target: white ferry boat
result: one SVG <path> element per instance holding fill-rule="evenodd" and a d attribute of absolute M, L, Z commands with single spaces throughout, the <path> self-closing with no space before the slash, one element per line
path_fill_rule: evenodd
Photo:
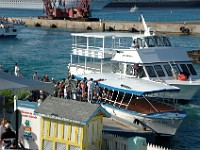
<path fill-rule="evenodd" d="M 139 78 L 139 79 L 165 83 L 180 88 L 180 93 L 175 97 L 173 95 L 168 95 L 168 98 L 172 98 L 176 98 L 180 100 L 186 100 L 199 99 L 200 89 L 200 79 L 192 64 L 192 60 L 188 57 L 186 49 L 178 47 L 173 47 L 167 37 L 161 35 L 161 36 L 150 34 L 150 28 L 147 27 L 143 19 L 142 19 L 147 32 L 144 34 L 120 33 L 111 32 L 107 33 L 80 33 L 72 34 L 72 35 L 76 42 L 79 39 L 84 39 L 87 44 L 80 48 L 78 43 L 74 43 L 73 48 L 74 53 L 84 52 L 86 57 L 99 57 L 100 60 L 98 68 L 90 67 L 82 66 L 82 73 L 80 68 L 77 73 L 72 72 L 76 74 L 99 73 L 104 73 L 106 69 L 102 69 L 105 62 L 102 58 L 106 52 L 109 52 L 112 58 L 108 58 L 113 62 L 109 64 L 113 67 L 108 71 L 119 73 L 124 76 L 131 78 Z M 138 63 L 138 75 L 134 71 L 133 66 Z M 133 41 L 137 43 L 137 46 L 133 46 Z M 93 39 L 94 43 L 91 43 L 91 38 Z M 87 50 L 93 48 L 91 52 Z"/>
<path fill-rule="evenodd" d="M 99 101 L 102 107 L 103 107 L 110 113 L 112 117 L 118 120 L 122 121 L 126 124 L 131 126 L 135 126 L 135 124 L 140 125 L 144 127 L 144 129 L 150 129 L 154 133 L 159 136 L 174 136 L 176 133 L 178 128 L 181 124 L 183 120 L 186 116 L 185 112 L 177 108 L 175 104 L 171 103 L 166 103 L 164 98 L 162 101 L 158 100 L 153 96 L 158 93 L 163 96 L 167 93 L 176 93 L 180 90 L 175 87 L 166 85 L 161 83 L 157 83 L 153 81 L 147 81 L 135 78 L 126 77 L 116 73 L 92 73 L 94 74 L 80 75 L 73 75 L 78 80 L 82 80 L 86 77 L 88 79 L 92 78 L 94 81 L 98 81 L 98 85 L 100 90 L 100 94 L 98 96 Z M 93 99 L 97 99 L 95 93 Z"/>
<path fill-rule="evenodd" d="M 44 7 L 43 0 L 0 0 L 0 8 L 6 8 L 23 9 L 35 9 L 42 10 Z M 101 9 L 109 3 L 112 1 L 110 0 L 88 0 L 90 5 L 90 9 L 93 10 L 99 10 Z M 81 0 L 66 0 L 61 3 L 63 4 L 64 2 L 65 8 L 71 8 L 76 6 L 76 4 L 80 4 L 81 2 Z M 58 4 L 58 1 L 57 2 Z"/>
<path fill-rule="evenodd" d="M 120 67 L 116 62 L 112 62 L 111 59 L 113 54 L 112 51 L 107 48 L 108 45 L 102 45 L 98 42 L 112 42 L 107 40 L 103 37 L 110 37 L 112 41 L 113 34 L 114 33 L 73 33 L 74 42 L 71 57 L 71 62 L 69 66 L 69 71 L 77 80 L 81 80 L 85 77 L 88 79 L 93 78 L 94 81 L 99 81 L 98 84 L 101 90 L 101 95 L 102 99 L 100 101 L 102 106 L 114 117 L 121 120 L 130 125 L 139 124 L 143 126 L 150 129 L 158 135 L 165 136 L 171 136 L 175 134 L 179 126 L 185 117 L 187 113 L 178 109 L 174 103 L 165 103 L 165 99 L 162 99 L 162 101 L 158 101 L 156 96 L 162 97 L 166 96 L 164 95 L 170 93 L 178 94 L 176 93 L 179 92 L 179 88 L 162 83 L 149 80 L 145 80 L 131 76 L 127 76 L 120 71 Z M 122 34 L 127 36 L 130 34 Z M 115 33 L 115 35 L 121 35 L 116 33 Z M 83 44 L 85 40 L 86 44 Z M 96 46 L 92 45 L 95 43 Z M 86 41 L 88 41 L 88 46 Z"/>
<path fill-rule="evenodd" d="M 160 77 L 154 78 L 150 76 L 152 72 L 158 73 L 167 68 L 165 72 L 166 74 L 173 69 L 173 64 L 170 63 L 164 59 L 166 52 L 172 48 L 167 37 L 151 35 L 151 32 L 148 27 L 145 34 L 120 33 L 112 32 L 72 33 L 73 41 L 71 55 L 71 62 L 69 65 L 69 71 L 76 79 L 81 80 L 85 77 L 88 79 L 93 78 L 94 81 L 99 81 L 98 84 L 101 90 L 101 105 L 115 117 L 122 119 L 130 124 L 138 123 L 150 129 L 157 134 L 160 135 L 170 136 L 175 134 L 179 126 L 187 114 L 183 111 L 178 109 L 173 101 L 171 101 L 179 95 L 180 88 L 166 84 Z M 133 39 L 144 39 L 141 43 L 145 45 L 142 47 L 132 47 Z M 150 45 L 154 40 L 159 41 L 160 45 L 156 47 L 150 47 Z M 134 73 L 133 67 L 136 63 L 138 67 L 138 73 L 136 76 L 136 69 Z M 166 103 L 166 96 L 168 99 L 170 95 L 170 100 L 167 99 L 169 103 Z M 163 67 L 163 65 L 167 65 L 169 67 Z M 164 55 L 160 54 L 165 51 Z M 153 40 L 148 40 L 149 37 Z M 158 54 L 154 54 L 156 51 Z M 193 64 L 189 64 L 190 67 Z"/>
<path fill-rule="evenodd" d="M 20 19 L 16 19 L 6 18 L 2 17 L 4 18 L 0 18 L 0 38 L 5 37 L 16 37 L 19 33 L 25 26 L 25 25 Z"/>

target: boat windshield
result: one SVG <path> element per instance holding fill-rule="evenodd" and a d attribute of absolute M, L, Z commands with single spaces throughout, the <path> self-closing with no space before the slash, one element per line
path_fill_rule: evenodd
<path fill-rule="evenodd" d="M 171 46 L 171 44 L 168 38 L 163 36 L 162 38 L 161 36 L 161 40 L 163 41 L 164 46 Z"/>
<path fill-rule="evenodd" d="M 164 44 L 161 38 L 157 36 L 153 36 L 153 38 L 156 44 L 156 46 L 160 46 L 158 47 L 163 46 L 164 46 Z"/>
<path fill-rule="evenodd" d="M 148 36 L 150 37 L 145 37 L 145 41 L 148 47 L 160 47 L 167 46 L 171 46 L 171 44 L 168 38 L 163 36 L 162 37 L 158 36 Z"/>

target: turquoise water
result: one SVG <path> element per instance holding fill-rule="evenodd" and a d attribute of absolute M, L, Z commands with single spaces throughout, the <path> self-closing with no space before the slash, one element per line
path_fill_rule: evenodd
<path fill-rule="evenodd" d="M 101 19 L 104 20 L 126 21 L 138 20 L 138 19 L 141 13 L 142 14 L 145 16 L 146 21 L 150 21 L 167 22 L 186 22 L 186 23 L 190 21 L 200 21 L 200 14 L 199 16 L 200 11 L 198 8 L 194 9 L 142 9 L 138 8 L 140 9 L 136 12 L 132 13 L 128 10 L 122 10 L 118 9 L 114 10 L 110 10 L 106 9 L 94 11 L 92 13 L 92 17 L 96 17 Z M 0 12 L 0 16 L 7 15 L 5 16 L 14 17 L 35 17 L 40 16 L 44 14 L 44 11 L 42 10 L 27 10 L 9 9 L 1 9 Z"/>
<path fill-rule="evenodd" d="M 12 39 L 0 39 L 0 62 L 3 66 L 3 69 L 7 69 L 11 72 L 14 72 L 14 66 L 15 62 L 17 62 L 24 77 L 31 79 L 33 72 L 37 71 L 39 76 L 47 75 L 51 78 L 53 77 L 58 81 L 66 77 L 66 73 L 67 65 L 70 60 L 71 36 L 70 37 L 71 32 L 79 32 L 77 31 L 73 31 L 57 29 L 33 28 L 28 27 L 22 30 L 20 34 L 16 38 Z M 188 115 L 181 125 L 177 132 L 176 136 L 169 138 L 162 138 L 156 139 L 155 143 L 174 149 L 179 150 L 196 150 L 200 149 L 200 101 L 194 101 L 189 104 L 180 106 L 188 113 Z M 151 21 L 200 21 L 200 9 L 172 9 L 174 10 L 166 9 L 162 10 L 158 9 L 159 10 L 140 10 L 136 13 L 131 13 L 126 10 L 108 10 L 96 11 L 92 13 L 93 17 L 98 17 L 102 19 L 111 20 L 125 20 L 123 21 L 137 20 L 141 11 L 144 15 L 146 20 Z M 189 50 L 200 49 L 200 35 L 168 35 L 171 40 L 173 45 L 186 47 Z M 4 15 L 11 17 L 28 17 L 30 16 L 35 17 L 43 14 L 43 11 L 29 10 L 22 10 L 4 9 L 0 9 L 0 16 Z M 200 75 L 200 65 L 195 65 L 198 72 Z"/>

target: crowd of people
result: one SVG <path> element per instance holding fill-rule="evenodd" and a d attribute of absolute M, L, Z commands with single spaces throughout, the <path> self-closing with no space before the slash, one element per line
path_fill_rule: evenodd
<path fill-rule="evenodd" d="M 94 82 L 93 78 L 92 78 L 88 80 L 87 79 L 85 76 L 84 79 L 80 81 L 79 80 L 67 79 L 63 79 L 59 82 L 55 82 L 54 91 L 54 96 L 57 97 L 67 99 L 75 99 L 79 101 L 86 101 L 91 102 L 92 99 L 100 99 L 100 98 L 102 95 L 102 91 L 103 91 L 99 86 L 98 84 L 99 80 L 95 80 Z"/>
<path fill-rule="evenodd" d="M 82 81 L 77 80 L 75 88 L 76 95 L 76 99 L 80 101 L 85 101 L 92 102 L 90 101 L 94 99 L 97 100 L 101 100 L 103 96 L 104 92 L 104 91 L 99 85 L 99 81 L 101 81 L 101 79 L 97 80 L 95 80 L 92 78 L 91 78 L 88 80 L 85 76 Z"/>
<path fill-rule="evenodd" d="M 50 78 L 52 79 L 50 80 L 48 75 L 44 75 L 40 77 L 39 78 L 38 73 L 39 72 L 35 71 L 32 76 L 32 79 L 35 80 L 41 80 L 39 81 L 54 83 L 54 91 L 53 96 L 56 97 L 67 99 L 74 99 L 74 98 L 80 101 L 86 101 L 90 102 L 90 100 L 94 98 L 99 99 L 102 97 L 103 90 L 98 86 L 98 82 L 101 80 L 93 80 L 92 78 L 88 80 L 85 76 L 84 79 L 80 81 L 75 81 L 69 78 L 64 78 L 60 81 L 57 82 L 54 78 Z M 37 101 L 38 99 L 42 99 L 40 97 L 41 93 L 39 90 L 30 91 L 32 92 L 32 101 Z M 18 64 L 19 63 L 15 63 L 14 68 L 14 75 L 17 76 L 21 76 L 20 68 Z M 0 70 L 4 71 L 2 66 L 0 63 Z"/>

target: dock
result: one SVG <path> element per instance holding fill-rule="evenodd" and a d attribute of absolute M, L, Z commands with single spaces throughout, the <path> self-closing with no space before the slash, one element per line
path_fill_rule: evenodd
<path fill-rule="evenodd" d="M 112 131 L 128 132 L 143 133 L 152 133 L 152 131 L 151 130 L 147 128 L 145 131 L 144 128 L 142 125 L 138 125 L 136 124 L 130 123 L 120 120 L 113 117 L 110 118 L 103 118 L 103 130 Z"/>
<path fill-rule="evenodd" d="M 29 17 L 30 18 L 22 18 L 22 22 L 23 20 L 27 26 L 37 27 L 54 28 L 60 28 L 72 30 L 83 30 L 104 31 L 121 31 L 136 32 L 140 32 L 145 31 L 143 27 L 142 22 L 138 21 L 126 21 L 128 22 L 122 21 L 107 21 L 103 20 L 95 21 L 82 21 L 72 20 L 74 21 L 68 20 L 51 20 L 41 19 Z M 155 32 L 165 34 L 200 34 L 200 22 L 148 22 L 147 25 L 155 30 Z"/>

